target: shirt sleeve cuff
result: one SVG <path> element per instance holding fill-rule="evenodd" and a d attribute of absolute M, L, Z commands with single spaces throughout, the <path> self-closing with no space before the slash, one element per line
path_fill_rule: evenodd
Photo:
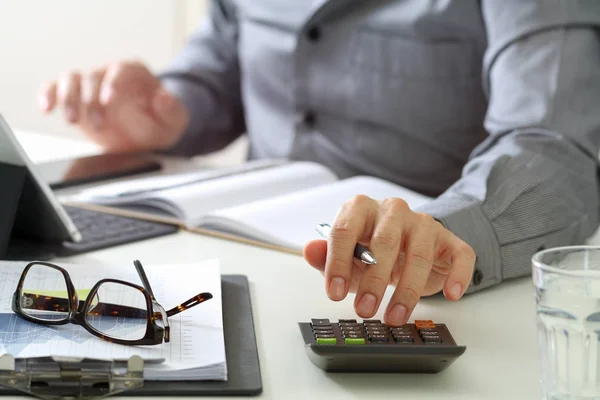
<path fill-rule="evenodd" d="M 190 83 L 185 78 L 171 77 L 162 77 L 161 81 L 164 89 L 179 99 L 183 104 L 189 116 L 189 123 L 180 140 L 174 145 L 164 151 L 163 154 L 169 154 L 192 157 L 207 151 L 199 147 L 204 142 L 200 139 L 208 128 L 207 124 L 210 119 L 210 115 L 214 113 L 215 102 L 213 98 L 210 89 L 202 85 Z"/>
<path fill-rule="evenodd" d="M 476 254 L 476 260 L 474 272 L 471 282 L 465 293 L 472 293 L 498 284 L 502 280 L 500 247 L 492 225 L 481 209 L 480 204 L 477 200 L 455 194 L 444 194 L 436 199 L 417 208 L 413 211 L 427 213 L 437 220 L 445 227 L 472 247 Z"/>

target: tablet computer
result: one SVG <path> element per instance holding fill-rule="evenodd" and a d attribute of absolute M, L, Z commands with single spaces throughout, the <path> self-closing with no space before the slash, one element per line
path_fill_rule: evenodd
<path fill-rule="evenodd" d="M 65 241 L 76 242 L 81 241 L 81 234 L 65 210 L 55 197 L 49 186 L 41 177 L 38 171 L 25 152 L 5 119 L 0 114 L 0 163 L 8 164 L 25 168 L 27 173 L 14 222 L 13 235 L 24 238 L 36 240 L 47 243 L 61 243 Z"/>

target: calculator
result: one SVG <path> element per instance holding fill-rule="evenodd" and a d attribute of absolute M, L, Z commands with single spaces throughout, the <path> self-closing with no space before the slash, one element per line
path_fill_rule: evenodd
<path fill-rule="evenodd" d="M 446 325 L 427 320 L 416 320 L 399 327 L 390 327 L 378 320 L 370 320 L 342 319 L 332 323 L 329 319 L 311 319 L 311 322 L 300 322 L 299 326 L 305 345 L 308 357 L 313 364 L 327 372 L 384 372 L 407 373 L 437 373 L 447 368 L 466 351 L 466 346 L 458 345 L 455 341 Z"/>

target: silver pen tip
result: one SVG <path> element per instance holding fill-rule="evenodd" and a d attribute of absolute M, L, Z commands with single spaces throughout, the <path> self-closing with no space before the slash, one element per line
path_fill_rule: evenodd
<path fill-rule="evenodd" d="M 376 262 L 375 258 L 372 253 L 368 252 L 363 252 L 361 255 L 361 260 L 363 263 L 372 265 L 376 264 Z"/>

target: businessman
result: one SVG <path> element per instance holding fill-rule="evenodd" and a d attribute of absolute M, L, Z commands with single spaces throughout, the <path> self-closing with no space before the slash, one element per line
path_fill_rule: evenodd
<path fill-rule="evenodd" d="M 336 302 L 355 292 L 355 309 L 365 319 L 384 307 L 385 322 L 394 325 L 405 323 L 421 297 L 441 292 L 450 300 L 530 273 L 530 255 L 546 247 L 584 242 L 598 227 L 600 205 L 598 173 L 600 126 L 600 2 L 593 0 L 534 0 L 378 1 L 342 0 L 303 1 L 263 0 L 250 1 L 213 0 L 209 17 L 166 71 L 156 74 L 138 62 L 123 62 L 89 71 L 71 71 L 44 87 L 39 101 L 46 112 L 60 109 L 68 120 L 109 151 L 147 149 L 190 156 L 219 150 L 247 131 L 250 140 L 249 158 L 279 157 L 320 162 L 334 169 L 342 177 L 368 173 L 434 197 L 435 201 L 413 210 L 401 198 L 375 199 L 360 194 L 341 205 L 328 243 L 319 239 L 305 245 L 306 262 L 324 274 L 326 294 Z M 352 259 L 356 241 L 369 246 L 379 263 L 369 267 Z M 382 296 L 390 284 L 394 289 L 389 303 L 382 305 Z"/>

